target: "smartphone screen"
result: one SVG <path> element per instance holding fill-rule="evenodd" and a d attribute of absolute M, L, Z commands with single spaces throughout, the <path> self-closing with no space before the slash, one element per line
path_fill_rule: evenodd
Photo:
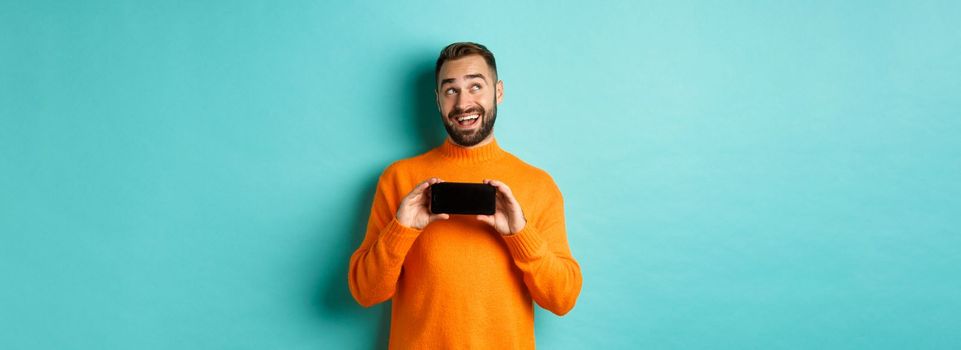
<path fill-rule="evenodd" d="M 443 213 L 454 214 L 469 214 L 492 215 L 495 211 L 496 190 L 493 186 L 482 183 L 468 183 L 442 182 L 431 185 L 430 190 L 431 199 L 430 202 L 430 211 L 435 214 Z"/>

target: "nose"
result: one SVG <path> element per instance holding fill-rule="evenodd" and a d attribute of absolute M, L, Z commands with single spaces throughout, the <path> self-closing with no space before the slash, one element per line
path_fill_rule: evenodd
<path fill-rule="evenodd" d="M 472 101 L 467 94 L 457 94 L 455 102 L 455 106 L 457 110 L 462 111 L 472 106 Z"/>

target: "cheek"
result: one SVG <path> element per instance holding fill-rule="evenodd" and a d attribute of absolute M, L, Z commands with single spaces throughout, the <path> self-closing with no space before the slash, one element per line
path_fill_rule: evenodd
<path fill-rule="evenodd" d="M 486 95 L 482 98 L 478 99 L 478 103 L 483 105 L 487 110 L 491 109 L 495 104 L 496 106 L 496 97 L 492 94 L 484 94 Z"/>
<path fill-rule="evenodd" d="M 446 101 L 440 101 L 438 107 L 442 116 L 446 117 L 452 110 L 453 108 L 452 104 Z"/>

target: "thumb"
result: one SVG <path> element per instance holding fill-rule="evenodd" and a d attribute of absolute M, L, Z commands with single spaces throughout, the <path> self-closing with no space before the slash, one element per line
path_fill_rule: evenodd
<path fill-rule="evenodd" d="M 449 214 L 432 214 L 434 215 L 430 215 L 429 220 L 431 222 L 433 222 L 439 220 L 446 220 L 450 218 Z"/>
<path fill-rule="evenodd" d="M 495 226 L 495 221 L 493 215 L 477 215 L 476 218 L 478 220 L 492 226 Z"/>

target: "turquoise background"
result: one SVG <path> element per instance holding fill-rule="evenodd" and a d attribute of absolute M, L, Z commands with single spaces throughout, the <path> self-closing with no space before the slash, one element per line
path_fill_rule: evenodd
<path fill-rule="evenodd" d="M 444 44 L 467 39 L 487 44 L 496 54 L 506 88 L 495 133 L 504 148 L 551 173 L 565 195 L 570 245 L 583 270 L 584 287 L 576 308 L 563 319 L 537 309 L 537 342 L 543 349 L 961 349 L 961 44 L 959 1 L 666 2 L 544 3 L 355 2 L 119 1 L 2 1 L 0 17 L 0 349 L 365 349 L 385 347 L 388 304 L 364 309 L 351 299 L 346 283 L 348 258 L 361 240 L 377 175 L 391 161 L 429 150 L 445 137 L 432 100 L 433 61 Z"/>

